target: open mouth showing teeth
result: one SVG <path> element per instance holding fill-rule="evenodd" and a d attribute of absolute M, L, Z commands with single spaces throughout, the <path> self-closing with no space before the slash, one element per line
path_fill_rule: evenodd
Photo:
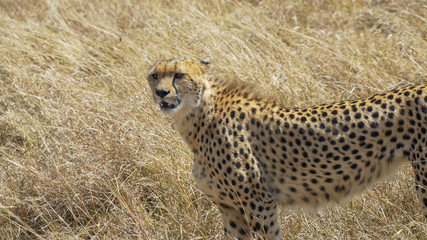
<path fill-rule="evenodd" d="M 178 99 L 177 99 L 173 102 L 175 103 L 170 103 L 163 101 L 160 102 L 160 106 L 161 110 L 172 110 L 176 108 L 180 103 L 181 101 Z"/>

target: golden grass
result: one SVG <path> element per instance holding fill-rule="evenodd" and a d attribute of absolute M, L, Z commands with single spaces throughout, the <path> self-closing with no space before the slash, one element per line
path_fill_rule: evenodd
<path fill-rule="evenodd" d="M 427 82 L 427 1 L 336 0 L 288 1 L 273 0 L 257 1 L 238 1 L 216 0 L 209 1 L 63 0 L 1 0 L 0 6 L 0 235 L 2 239 L 214 239 L 221 238 L 221 220 L 217 209 L 196 189 L 190 175 L 192 155 L 170 124 L 152 103 L 145 75 L 151 63 L 160 58 L 179 56 L 203 57 L 210 55 L 215 57 L 214 71 L 262 86 L 265 93 L 279 96 L 288 106 L 303 106 L 362 97 L 401 86 Z M 411 169 L 407 168 L 393 180 L 378 185 L 361 197 L 315 212 L 296 212 L 284 210 L 280 213 L 284 239 L 427 239 L 427 227 L 416 199 Z"/>

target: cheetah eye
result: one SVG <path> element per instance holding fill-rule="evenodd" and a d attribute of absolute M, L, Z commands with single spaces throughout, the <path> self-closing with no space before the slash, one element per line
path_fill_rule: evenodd
<path fill-rule="evenodd" d="M 179 79 L 183 77 L 185 74 L 183 73 L 175 73 L 174 77 Z"/>
<path fill-rule="evenodd" d="M 152 74 L 151 77 L 156 80 L 158 79 L 158 75 L 156 74 Z"/>

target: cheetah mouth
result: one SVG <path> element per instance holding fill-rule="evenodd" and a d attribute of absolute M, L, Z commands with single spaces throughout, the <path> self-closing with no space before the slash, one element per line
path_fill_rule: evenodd
<path fill-rule="evenodd" d="M 181 100 L 177 99 L 175 99 L 173 103 L 169 103 L 165 101 L 161 101 L 160 104 L 160 109 L 163 111 L 173 110 L 176 109 L 181 102 Z"/>

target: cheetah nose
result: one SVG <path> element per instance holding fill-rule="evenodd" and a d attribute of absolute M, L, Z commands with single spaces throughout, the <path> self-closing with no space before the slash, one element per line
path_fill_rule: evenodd
<path fill-rule="evenodd" d="M 155 91 L 156 95 L 157 95 L 162 98 L 168 95 L 170 92 L 171 91 L 163 89 L 159 89 Z"/>

